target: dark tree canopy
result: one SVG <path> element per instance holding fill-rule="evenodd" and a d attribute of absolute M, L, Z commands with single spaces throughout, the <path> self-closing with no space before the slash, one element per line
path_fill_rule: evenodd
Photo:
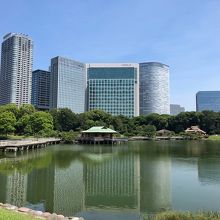
<path fill-rule="evenodd" d="M 23 105 L 18 108 L 15 104 L 9 104 L 0 106 L 0 130 L 1 134 L 6 134 L 14 132 L 17 134 L 27 135 L 34 134 L 51 134 L 52 130 L 55 134 L 61 132 L 78 132 L 89 128 L 93 126 L 105 126 L 113 129 L 126 136 L 132 136 L 136 135 L 141 136 L 149 136 L 154 135 L 155 130 L 167 129 L 176 133 L 180 133 L 185 131 L 185 129 L 194 125 L 198 125 L 203 130 L 209 134 L 220 134 L 220 112 L 207 111 L 199 112 L 183 112 L 175 116 L 165 115 L 160 115 L 155 113 L 147 115 L 142 115 L 137 117 L 129 118 L 121 115 L 115 116 L 101 110 L 93 110 L 85 112 L 86 113 L 76 114 L 67 108 L 57 109 L 52 109 L 48 112 L 38 111 L 31 105 Z M 70 133 L 69 136 L 76 133 Z M 67 134 L 61 134 L 65 136 Z"/>

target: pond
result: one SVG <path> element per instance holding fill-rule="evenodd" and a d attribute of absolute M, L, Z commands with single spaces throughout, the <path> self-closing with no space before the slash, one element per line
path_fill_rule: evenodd
<path fill-rule="evenodd" d="M 0 202 L 29 207 L 33 209 L 71 216 L 80 216 L 87 220 L 141 220 L 144 215 L 168 210 L 211 211 L 220 211 L 220 141 L 147 141 L 139 142 L 135 141 L 120 145 L 56 145 L 41 149 L 20 153 L 16 157 L 13 153 L 0 155 Z"/>

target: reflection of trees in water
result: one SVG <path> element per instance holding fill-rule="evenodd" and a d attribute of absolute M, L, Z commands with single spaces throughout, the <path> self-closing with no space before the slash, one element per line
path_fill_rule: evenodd
<path fill-rule="evenodd" d="M 131 151 L 135 152 L 139 154 L 149 154 L 157 156 L 164 155 L 169 155 L 173 157 L 182 157 L 186 158 L 189 157 L 201 157 L 208 154 L 211 155 L 216 155 L 216 154 L 220 155 L 220 151 L 219 144 L 218 142 L 204 140 L 196 141 L 193 140 L 189 141 L 184 141 L 180 140 L 182 141 L 151 141 L 133 142 L 129 142 L 129 146 L 131 147 Z"/>
<path fill-rule="evenodd" d="M 11 159 L 2 159 L 0 163 L 0 173 L 4 174 L 5 175 L 10 175 L 14 173 L 14 171 L 24 174 L 29 173 L 34 169 L 41 169 L 45 167 L 48 167 L 49 165 L 52 161 L 52 155 L 49 153 L 44 153 L 36 152 L 32 154 L 21 155 L 23 156 Z"/>
<path fill-rule="evenodd" d="M 0 173 L 0 201 L 3 202 L 6 200 L 6 190 L 5 190 L 7 183 L 7 177 L 4 175 Z"/>

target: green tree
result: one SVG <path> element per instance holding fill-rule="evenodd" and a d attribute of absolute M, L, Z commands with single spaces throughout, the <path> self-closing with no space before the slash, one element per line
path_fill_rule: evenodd
<path fill-rule="evenodd" d="M 27 126 L 30 126 L 32 134 L 36 134 L 43 131 L 47 132 L 52 130 L 53 128 L 53 120 L 52 116 L 48 113 L 47 112 L 43 112 L 39 111 L 34 113 L 30 116 L 29 123 Z"/>
<path fill-rule="evenodd" d="M 72 131 L 64 132 L 60 132 L 60 137 L 62 140 L 63 141 L 66 143 L 73 143 L 75 139 L 79 136 L 79 133 L 77 132 L 75 132 L 71 130 Z"/>
<path fill-rule="evenodd" d="M 91 125 L 94 126 L 105 126 L 109 127 L 111 125 L 112 119 L 112 115 L 102 110 L 94 109 L 96 110 L 93 110 L 83 113 L 79 115 L 80 125 L 81 129 L 87 129 L 91 127 Z"/>
<path fill-rule="evenodd" d="M 35 111 L 35 107 L 32 105 L 28 104 L 24 104 L 20 106 L 18 113 L 19 118 L 25 115 L 30 115 L 34 113 Z"/>
<path fill-rule="evenodd" d="M 30 115 L 28 114 L 24 114 L 23 116 L 19 118 L 16 124 L 16 133 L 21 134 L 31 134 L 32 132 L 32 130 L 30 124 Z"/>
<path fill-rule="evenodd" d="M 13 113 L 11 112 L 5 111 L 0 114 L 0 133 L 4 135 L 8 135 L 6 134 L 13 132 L 15 129 L 16 119 Z"/>
<path fill-rule="evenodd" d="M 120 115 L 112 117 L 112 125 L 116 131 L 117 131 L 121 134 L 125 134 L 127 136 L 133 135 L 133 132 L 130 131 L 133 129 L 131 129 L 133 122 L 132 120 L 127 117 L 122 115 Z"/>
<path fill-rule="evenodd" d="M 204 111 L 203 110 L 202 115 L 200 123 L 200 128 L 207 132 L 209 134 L 219 134 L 220 132 L 220 113 L 215 112 L 211 111 Z"/>
<path fill-rule="evenodd" d="M 53 119 L 53 126 L 55 130 L 61 131 L 62 129 L 60 124 L 59 123 L 58 116 L 59 118 L 59 110 L 57 109 L 51 109 L 49 112 L 51 115 Z"/>
<path fill-rule="evenodd" d="M 59 109 L 58 114 L 58 118 L 57 118 L 61 131 L 66 131 L 75 130 L 79 125 L 78 119 L 75 113 L 73 113 L 70 109 L 66 108 L 62 108 L 64 109 Z"/>
<path fill-rule="evenodd" d="M 156 133 L 156 127 L 153 125 L 148 125 L 145 127 L 146 133 L 146 135 L 151 138 L 155 137 Z"/>
<path fill-rule="evenodd" d="M 154 125 L 158 131 L 159 130 L 160 130 L 168 127 L 168 123 L 170 116 L 171 115 L 164 115 L 166 114 L 160 115 L 156 113 L 153 113 L 146 116 L 146 126 L 147 124 Z"/>
<path fill-rule="evenodd" d="M 183 112 L 175 116 L 171 116 L 169 119 L 169 124 L 168 129 L 176 132 L 177 133 L 182 132 L 189 127 L 195 125 L 200 125 L 203 114 L 199 112 Z"/>
<path fill-rule="evenodd" d="M 17 104 L 12 103 L 11 104 L 1 105 L 0 108 L 0 113 L 5 112 L 5 111 L 13 113 L 16 118 L 20 117 L 19 116 L 19 110 L 17 106 L 15 105 Z"/>

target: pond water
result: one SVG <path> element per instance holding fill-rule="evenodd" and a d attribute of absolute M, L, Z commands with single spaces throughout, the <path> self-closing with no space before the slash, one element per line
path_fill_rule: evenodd
<path fill-rule="evenodd" d="M 87 220 L 140 220 L 147 214 L 160 212 L 165 210 L 214 211 L 220 211 L 220 142 L 208 141 L 147 141 L 143 142 L 130 142 L 126 144 L 109 146 L 95 145 L 56 145 L 41 149 L 15 154 L 0 155 L 0 202 L 8 203 L 19 206 L 25 206 L 33 209 L 71 216 L 80 216 Z"/>

